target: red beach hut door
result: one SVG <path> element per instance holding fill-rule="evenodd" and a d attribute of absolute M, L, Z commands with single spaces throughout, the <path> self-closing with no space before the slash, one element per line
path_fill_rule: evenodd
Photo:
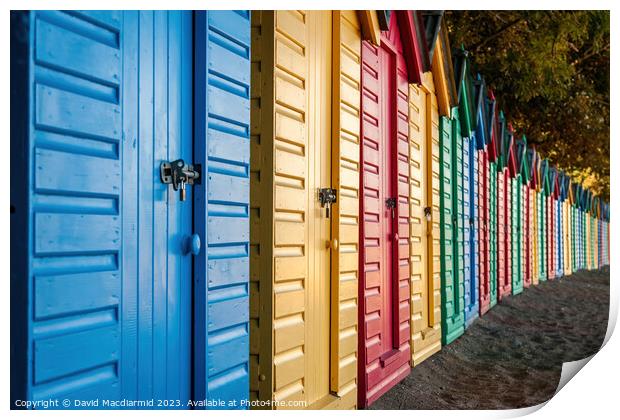
<path fill-rule="evenodd" d="M 360 407 L 368 406 L 409 373 L 411 355 L 409 342 L 410 332 L 409 248 L 408 243 L 409 228 L 408 121 L 408 88 L 407 73 L 396 19 L 392 17 L 389 31 L 381 35 L 381 46 L 376 46 L 364 41 L 362 47 L 362 112 L 361 187 L 360 213 L 362 217 L 360 233 L 360 295 L 359 386 L 358 403 Z"/>
<path fill-rule="evenodd" d="M 394 148 L 394 134 L 395 123 L 393 118 L 396 114 L 394 93 L 395 83 L 395 57 L 385 48 L 379 48 L 380 85 L 380 92 L 386 93 L 384 98 L 379 99 L 379 132 L 378 157 L 379 165 L 378 170 L 379 188 L 377 192 L 379 197 L 378 204 L 379 233 L 380 241 L 380 284 L 381 293 L 380 297 L 382 318 L 381 335 L 381 354 L 385 354 L 394 350 L 394 336 L 397 332 L 394 328 L 394 301 L 393 278 L 396 267 L 393 257 L 397 242 L 394 237 L 394 224 L 396 216 L 396 198 L 394 184 L 394 168 L 393 161 L 395 157 Z"/>

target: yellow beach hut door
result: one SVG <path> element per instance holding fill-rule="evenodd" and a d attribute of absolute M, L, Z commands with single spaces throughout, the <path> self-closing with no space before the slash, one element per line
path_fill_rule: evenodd
<path fill-rule="evenodd" d="M 251 398 L 261 400 L 304 402 L 290 408 L 354 408 L 356 400 L 358 226 L 359 92 L 361 32 L 356 12 L 306 11 L 253 12 L 252 74 L 253 104 L 252 113 L 251 258 L 252 329 L 251 334 Z M 285 404 L 271 408 L 287 408 Z"/>
<path fill-rule="evenodd" d="M 435 176 L 437 171 L 433 162 L 434 158 L 439 151 L 438 108 L 431 72 L 426 72 L 423 85 L 409 84 L 410 201 L 411 300 L 412 324 L 412 365 L 416 366 L 441 348 L 440 311 L 439 247 L 435 240 L 440 235 L 433 220 L 438 220 L 439 214 L 432 214 L 437 211 L 438 195 L 438 180 Z"/>

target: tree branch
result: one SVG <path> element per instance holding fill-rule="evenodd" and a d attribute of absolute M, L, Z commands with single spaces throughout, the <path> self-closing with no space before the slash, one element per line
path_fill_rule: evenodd
<path fill-rule="evenodd" d="M 510 29 L 525 19 L 521 18 L 517 18 L 498 29 L 497 31 L 485 38 L 481 41 L 473 45 L 469 49 L 472 51 L 476 51 L 478 50 L 492 40 L 498 37 L 502 34 Z"/>
<path fill-rule="evenodd" d="M 576 66 L 582 63 L 592 57 L 597 55 L 602 52 L 608 50 L 610 47 L 610 43 L 608 42 L 601 48 L 597 50 L 596 51 L 593 47 L 589 48 L 587 52 L 581 57 L 575 60 L 571 63 L 572 66 Z"/>

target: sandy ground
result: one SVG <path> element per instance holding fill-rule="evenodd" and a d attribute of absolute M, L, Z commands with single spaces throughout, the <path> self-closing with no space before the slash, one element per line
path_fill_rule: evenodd
<path fill-rule="evenodd" d="M 411 374 L 373 404 L 370 409 L 500 409 L 525 407 L 539 404 L 552 397 L 559 381 L 562 363 L 584 358 L 596 352 L 602 344 L 606 332 L 609 302 L 609 268 L 598 271 L 581 271 L 571 276 L 533 286 L 516 296 L 511 296 L 475 322 L 460 338 L 412 370 Z"/>

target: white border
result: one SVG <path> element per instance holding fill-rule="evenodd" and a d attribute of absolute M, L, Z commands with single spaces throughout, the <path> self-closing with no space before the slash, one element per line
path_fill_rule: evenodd
<path fill-rule="evenodd" d="M 611 413 L 618 412 L 618 379 L 620 375 L 620 339 L 612 335 L 618 316 L 618 285 L 612 280 L 611 289 L 610 322 L 605 346 L 582 370 L 575 380 L 569 381 L 559 393 L 546 404 L 521 410 L 487 411 L 393 411 L 388 415 L 393 419 L 451 419 L 512 418 L 528 414 L 538 419 L 575 418 L 582 419 L 609 418 Z M 88 2 L 87 7 L 93 9 L 199 9 L 203 8 L 216 9 L 244 8 L 257 9 L 290 9 L 296 7 L 310 9 L 371 9 L 378 6 L 377 1 L 359 0 L 330 1 L 322 0 L 290 1 L 186 0 L 164 1 L 109 0 Z M 398 9 L 408 8 L 457 10 L 465 8 L 476 9 L 582 9 L 586 6 L 591 9 L 611 9 L 612 45 L 620 45 L 616 23 L 620 23 L 616 11 L 618 2 L 593 0 L 587 2 L 570 0 L 535 1 L 531 0 L 511 1 L 484 1 L 478 0 L 462 1 L 428 1 L 389 1 L 381 3 L 381 7 Z M 1 50 L 4 55 L 1 83 L 2 97 L 0 115 L 4 134 L 2 139 L 3 157 L 9 156 L 10 123 L 9 119 L 10 105 L 9 61 L 10 43 L 10 9 L 67 9 L 84 8 L 86 1 L 70 0 L 58 1 L 2 0 L 3 24 Z M 4 344 L 1 349 L 4 366 L 0 391 L 3 409 L 9 411 L 9 375 L 10 357 L 8 344 L 10 311 L 9 286 L 9 193 L 8 170 L 5 159 L 4 177 L 0 182 L 0 209 L 4 209 L 0 227 L 4 239 L 0 246 L 0 265 L 3 269 L 2 284 L 2 335 Z M 290 412 L 186 412 L 169 413 L 158 411 L 146 413 L 116 411 L 112 415 L 119 418 L 139 416 L 153 418 L 204 416 L 209 419 L 222 418 L 231 419 L 251 417 L 255 418 L 290 417 Z M 317 412 L 296 411 L 293 415 L 297 418 L 315 418 L 317 414 L 324 418 L 335 416 L 339 418 L 375 418 L 386 414 L 377 411 Z M 33 416 L 49 418 L 83 419 L 85 412 L 35 412 L 11 411 L 10 416 Z M 616 48 L 612 48 L 611 61 L 611 110 L 617 110 L 618 86 L 615 82 L 614 71 L 618 69 Z M 615 236 L 618 224 L 610 223 L 611 239 L 610 260 L 614 260 Z M 111 413 L 92 411 L 87 414 L 88 418 L 109 418 Z M 617 162 L 618 140 L 611 142 L 611 159 Z M 611 200 L 611 217 L 613 222 L 617 203 L 613 194 Z M 617 171 L 611 166 L 611 184 L 616 185 Z M 612 117 L 610 132 L 616 127 L 615 113 Z"/>

